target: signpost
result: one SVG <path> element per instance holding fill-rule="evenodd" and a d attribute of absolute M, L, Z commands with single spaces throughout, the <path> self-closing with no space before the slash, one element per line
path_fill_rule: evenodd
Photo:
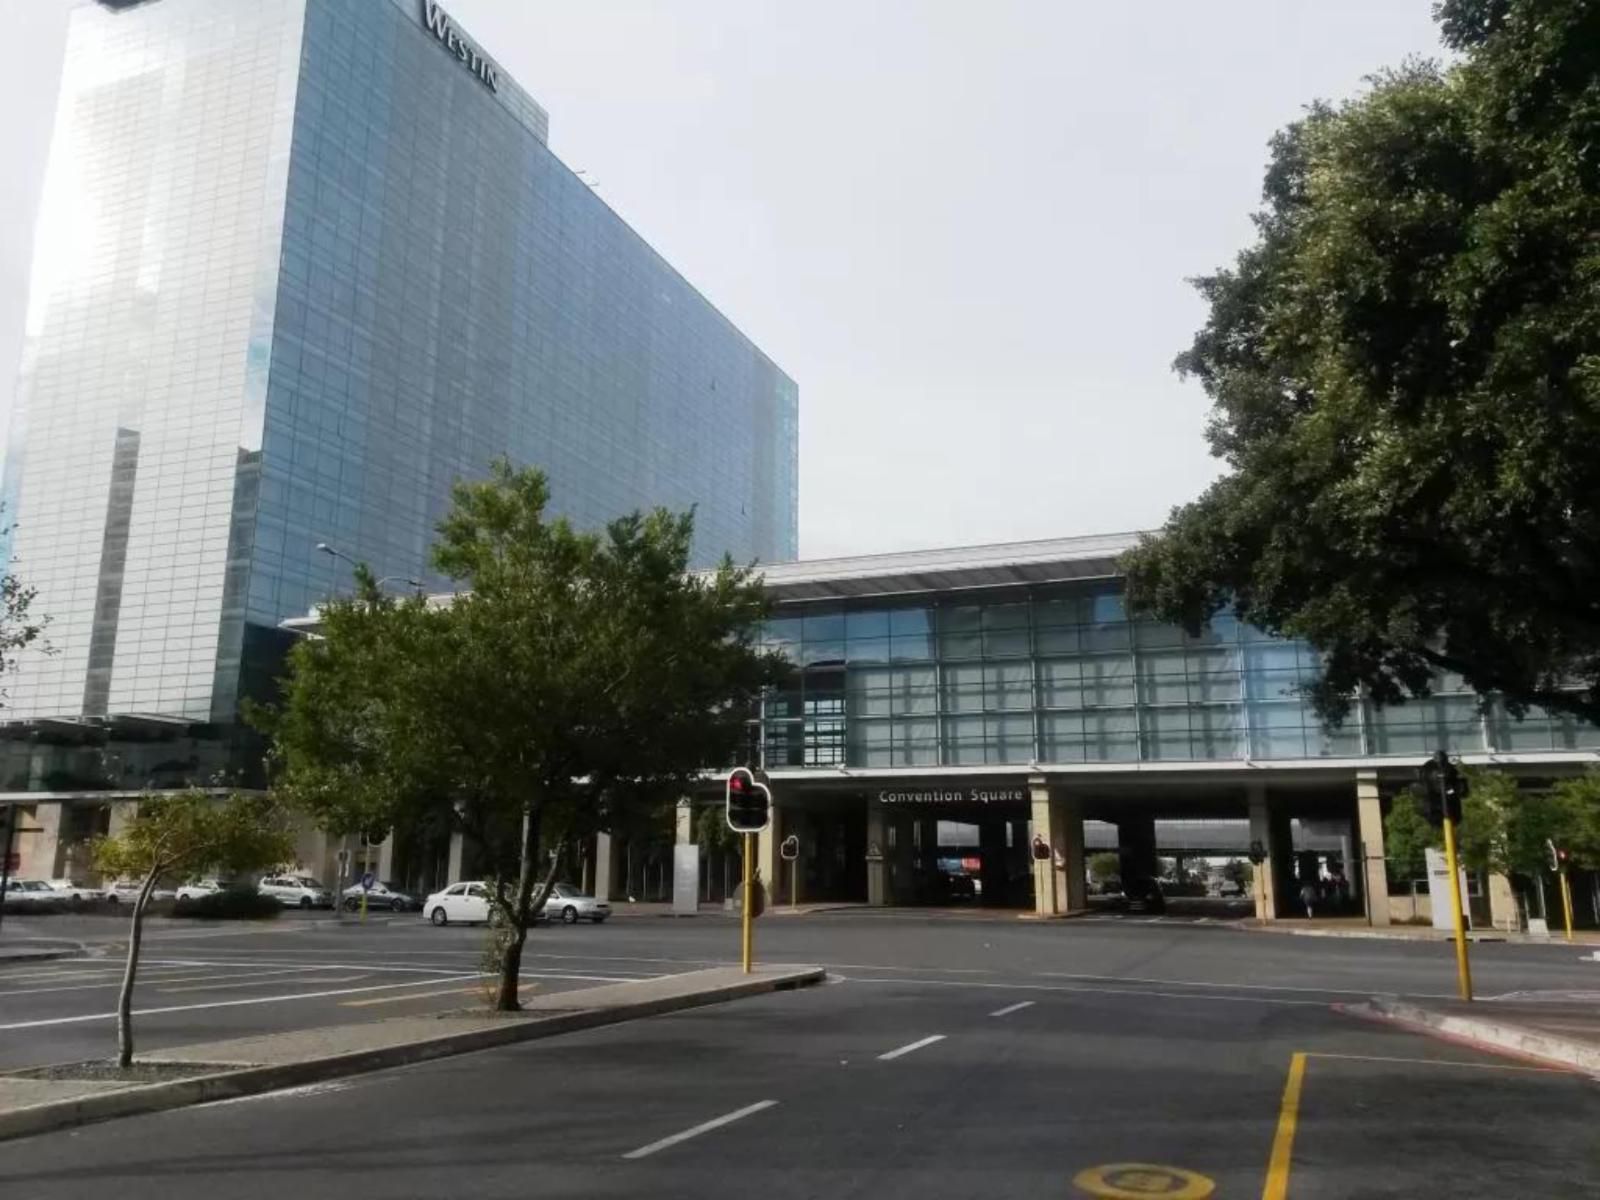
<path fill-rule="evenodd" d="M 780 855 L 782 859 L 790 864 L 790 878 L 791 910 L 797 910 L 799 840 L 797 835 L 789 834 L 780 845 Z"/>
<path fill-rule="evenodd" d="M 1562 900 L 1565 925 L 1565 940 L 1569 943 L 1573 941 L 1573 925 L 1571 892 L 1568 871 L 1568 854 L 1566 850 L 1558 848 L 1551 839 L 1546 839 L 1546 845 L 1549 852 L 1552 870 L 1556 873 Z"/>
<path fill-rule="evenodd" d="M 757 834 L 769 828 L 771 819 L 771 792 L 767 785 L 756 780 L 750 768 L 738 767 L 730 772 L 725 791 L 725 818 L 731 830 L 742 835 L 743 857 L 743 899 L 741 907 L 742 961 L 744 973 L 751 974 L 753 950 L 753 921 L 756 907 L 754 874 L 755 840 Z"/>
<path fill-rule="evenodd" d="M 342 923 L 344 910 L 344 894 L 349 864 L 351 860 L 351 851 L 342 845 L 336 853 L 337 871 L 335 910 L 338 921 Z"/>
<path fill-rule="evenodd" d="M 368 906 L 368 894 L 375 881 L 374 873 L 368 869 L 362 876 L 360 882 L 361 894 L 360 921 L 365 922 L 367 918 Z"/>
<path fill-rule="evenodd" d="M 1462 893 L 1456 843 L 1455 828 L 1462 816 L 1462 803 L 1469 790 L 1468 783 L 1444 750 L 1438 750 L 1419 770 L 1429 801 L 1430 817 L 1441 821 L 1444 836 L 1460 994 L 1464 1001 L 1472 1001 L 1472 986 L 1463 919 Z"/>

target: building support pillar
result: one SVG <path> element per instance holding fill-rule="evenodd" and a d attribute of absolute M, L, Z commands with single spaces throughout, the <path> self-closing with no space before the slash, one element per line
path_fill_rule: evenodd
<path fill-rule="evenodd" d="M 1377 773 L 1373 770 L 1363 770 L 1356 773 L 1357 812 L 1363 860 L 1362 882 L 1370 925 L 1385 926 L 1391 924 L 1386 871 L 1383 820 Z"/>
<path fill-rule="evenodd" d="M 1035 913 L 1040 916 L 1060 916 L 1086 908 L 1082 809 L 1077 798 L 1053 792 L 1046 778 L 1036 776 L 1029 779 L 1033 836 L 1042 840 L 1051 852 L 1050 859 L 1033 860 L 1031 838 L 1028 851 L 1033 868 Z"/>
<path fill-rule="evenodd" d="M 1122 816 L 1117 819 L 1120 871 L 1124 887 L 1137 878 L 1156 880 L 1160 875 L 1155 829 L 1155 821 L 1153 815 Z"/>
<path fill-rule="evenodd" d="M 43 802 L 35 805 L 31 822 L 33 832 L 20 836 L 28 838 L 27 852 L 21 855 L 22 869 L 20 873 L 38 879 L 51 880 L 59 877 L 63 850 L 61 842 L 61 826 L 63 822 L 65 802 Z"/>
<path fill-rule="evenodd" d="M 779 885 L 783 882 L 783 864 L 780 853 L 781 841 L 787 835 L 783 812 L 774 804 L 770 811 L 770 820 L 767 828 L 757 835 L 757 848 L 756 871 L 759 883 L 765 894 L 766 904 L 770 907 L 776 903 Z"/>
<path fill-rule="evenodd" d="M 1269 804 L 1265 787 L 1261 785 L 1252 785 L 1248 791 L 1250 838 L 1253 843 L 1259 842 L 1266 855 L 1263 861 L 1254 867 L 1255 885 L 1254 889 L 1255 915 L 1258 920 L 1268 921 L 1277 919 L 1277 882 L 1275 854 L 1275 840 Z"/>
<path fill-rule="evenodd" d="M 1502 873 L 1490 873 L 1488 877 L 1488 900 L 1491 926 L 1510 932 L 1521 931 L 1522 919 L 1514 889 L 1509 878 Z"/>
<path fill-rule="evenodd" d="M 884 808 L 874 796 L 867 801 L 866 867 L 867 883 L 867 901 L 869 906 L 884 906 L 887 902 L 886 824 Z"/>

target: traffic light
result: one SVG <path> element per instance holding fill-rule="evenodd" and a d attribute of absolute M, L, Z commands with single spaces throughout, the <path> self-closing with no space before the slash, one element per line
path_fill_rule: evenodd
<path fill-rule="evenodd" d="M 1447 816 L 1453 824 L 1460 824 L 1462 819 L 1463 802 L 1470 789 L 1466 778 L 1444 750 L 1439 750 L 1425 763 L 1419 772 L 1425 789 L 1429 821 L 1439 825 Z"/>
<path fill-rule="evenodd" d="M 1258 839 L 1251 842 L 1248 854 L 1249 860 L 1256 866 L 1260 865 L 1267 859 L 1267 851 L 1262 841 Z"/>
<path fill-rule="evenodd" d="M 749 768 L 739 767 L 730 772 L 726 789 L 726 819 L 730 828 L 736 833 L 756 833 L 765 830 L 770 823 L 771 809 L 771 795 L 769 787 L 755 779 Z"/>

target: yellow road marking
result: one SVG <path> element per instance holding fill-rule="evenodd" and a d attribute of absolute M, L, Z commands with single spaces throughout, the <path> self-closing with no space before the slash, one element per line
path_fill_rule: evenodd
<path fill-rule="evenodd" d="M 342 1002 L 342 1006 L 351 1007 L 361 1007 L 416 999 L 465 994 L 482 994 L 482 986 L 464 988 L 450 989 L 425 993 L 414 993 Z"/>
<path fill-rule="evenodd" d="M 1410 1064 L 1471 1069 L 1533 1073 L 1572 1074 L 1574 1069 L 1557 1067 L 1542 1067 L 1493 1063 L 1482 1063 L 1407 1057 L 1361 1055 L 1320 1052 L 1307 1052 L 1306 1056 L 1322 1059 Z"/>
<path fill-rule="evenodd" d="M 1286 1200 L 1294 1136 L 1296 1131 L 1298 1112 L 1307 1056 L 1304 1052 L 1295 1052 L 1292 1056 L 1280 1107 L 1280 1114 L 1261 1200 Z"/>

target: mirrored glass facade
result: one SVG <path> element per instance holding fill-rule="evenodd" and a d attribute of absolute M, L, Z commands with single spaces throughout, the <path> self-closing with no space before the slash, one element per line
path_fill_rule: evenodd
<path fill-rule="evenodd" d="M 1518 722 L 1493 703 L 1486 714 L 1460 681 L 1441 677 L 1431 698 L 1381 710 L 1363 702 L 1337 730 L 1324 729 L 1300 692 L 1318 677 L 1319 660 L 1309 645 L 1276 639 L 1224 615 L 1196 638 L 1175 627 L 1129 618 L 1119 582 L 1017 588 L 983 599 L 958 591 L 917 604 L 855 603 L 785 604 L 763 630 L 763 645 L 782 652 L 796 667 L 787 687 L 763 705 L 762 740 L 766 768 L 870 768 L 1317 759 L 1386 756 L 1420 758 L 1443 746 L 1454 753 L 1579 751 L 1600 748 L 1600 729 L 1537 712 Z"/>
<path fill-rule="evenodd" d="M 10 425 L 2 493 L 16 530 L 2 552 L 38 594 L 54 654 L 28 654 L 8 690 L 7 719 L 152 714 L 229 723 L 243 691 L 277 671 L 280 622 L 350 584 L 348 563 L 316 549 L 323 542 L 387 575 L 447 588 L 428 571 L 427 553 L 454 479 L 481 476 L 497 454 L 545 469 L 557 511 L 588 527 L 640 506 L 698 507 L 696 559 L 793 559 L 797 547 L 797 392 L 794 384 L 548 150 L 544 111 L 432 0 L 153 0 L 117 10 L 90 3 L 74 12 L 39 228 L 22 368 Z"/>

